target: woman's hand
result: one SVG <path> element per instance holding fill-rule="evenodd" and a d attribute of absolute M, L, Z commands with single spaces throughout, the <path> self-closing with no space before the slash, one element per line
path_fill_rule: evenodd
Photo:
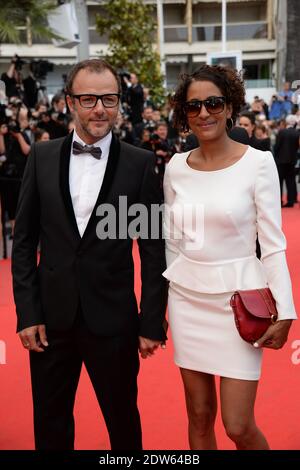
<path fill-rule="evenodd" d="M 289 331 L 293 320 L 278 320 L 268 328 L 264 335 L 252 345 L 257 348 L 264 347 L 272 349 L 279 349 L 283 347 L 287 340 Z"/>
<path fill-rule="evenodd" d="M 153 340 L 139 336 L 139 351 L 142 358 L 145 359 L 154 355 L 155 350 L 156 350 L 160 345 L 162 349 L 165 349 L 165 342 L 163 341 L 157 340 Z"/>

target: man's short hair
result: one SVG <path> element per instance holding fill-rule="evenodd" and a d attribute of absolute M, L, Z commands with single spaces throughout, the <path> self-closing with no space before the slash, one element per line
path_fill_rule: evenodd
<path fill-rule="evenodd" d="M 66 83 L 66 94 L 71 95 L 73 94 L 73 83 L 75 78 L 80 70 L 86 69 L 91 72 L 100 73 L 105 72 L 103 71 L 108 70 L 112 73 L 116 80 L 118 85 L 118 90 L 120 94 L 122 90 L 120 79 L 118 74 L 114 68 L 110 64 L 104 60 L 100 59 L 89 59 L 80 62 L 73 67 L 70 71 L 67 78 Z"/>
<path fill-rule="evenodd" d="M 65 96 L 63 94 L 59 93 L 58 93 L 54 95 L 51 101 L 52 106 L 53 104 L 57 104 L 60 100 L 64 100 L 65 102 Z"/>

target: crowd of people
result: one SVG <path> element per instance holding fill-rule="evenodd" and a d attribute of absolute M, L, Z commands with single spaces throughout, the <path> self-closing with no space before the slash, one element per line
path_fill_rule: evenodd
<path fill-rule="evenodd" d="M 47 94 L 39 92 L 32 73 L 23 81 L 18 65 L 19 58 L 15 55 L 8 70 L 0 76 L 6 87 L 6 95 L 1 95 L 0 114 L 0 188 L 2 213 L 5 212 L 10 222 L 12 236 L 16 208 L 20 185 L 31 143 L 66 136 L 74 127 L 73 119 L 66 104 L 64 86 L 49 100 Z M 297 200 L 296 177 L 299 170 L 299 142 L 300 114 L 298 101 L 299 95 L 291 90 L 289 83 L 285 83 L 282 90 L 273 96 L 269 105 L 257 95 L 252 103 L 245 103 L 236 125 L 245 128 L 249 137 L 248 143 L 255 148 L 263 150 L 271 150 L 277 164 L 281 185 L 286 182 L 288 199 L 284 206 L 292 207 Z M 193 135 L 173 129 L 173 112 L 168 102 L 161 108 L 155 105 L 151 97 L 151 90 L 143 86 L 135 73 L 122 74 L 122 95 L 118 117 L 114 130 L 115 134 L 123 141 L 154 152 L 156 156 L 156 170 L 160 175 L 162 183 L 166 165 L 175 152 L 182 152 L 196 147 L 198 143 Z"/>

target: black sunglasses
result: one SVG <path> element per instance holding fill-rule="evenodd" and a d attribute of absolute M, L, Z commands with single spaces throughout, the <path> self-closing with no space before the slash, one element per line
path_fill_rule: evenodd
<path fill-rule="evenodd" d="M 209 114 L 216 114 L 221 113 L 224 109 L 226 101 L 226 98 L 222 96 L 211 96 L 204 100 L 194 100 L 184 103 L 185 114 L 189 117 L 195 117 L 199 115 L 201 111 L 203 105 Z"/>
<path fill-rule="evenodd" d="M 118 105 L 120 97 L 120 93 L 111 93 L 109 94 L 98 95 L 90 94 L 76 94 L 70 95 L 73 97 L 78 99 L 81 107 L 88 109 L 94 108 L 97 105 L 99 98 L 105 108 L 112 108 Z"/>

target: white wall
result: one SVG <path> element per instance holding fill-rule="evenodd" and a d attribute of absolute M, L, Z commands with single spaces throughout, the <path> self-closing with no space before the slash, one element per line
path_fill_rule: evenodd
<path fill-rule="evenodd" d="M 268 88 L 250 88 L 246 89 L 246 101 L 250 103 L 254 100 L 254 96 L 259 96 L 259 98 L 263 98 L 266 103 L 269 104 L 273 95 L 277 93 L 276 88 L 272 87 Z"/>

